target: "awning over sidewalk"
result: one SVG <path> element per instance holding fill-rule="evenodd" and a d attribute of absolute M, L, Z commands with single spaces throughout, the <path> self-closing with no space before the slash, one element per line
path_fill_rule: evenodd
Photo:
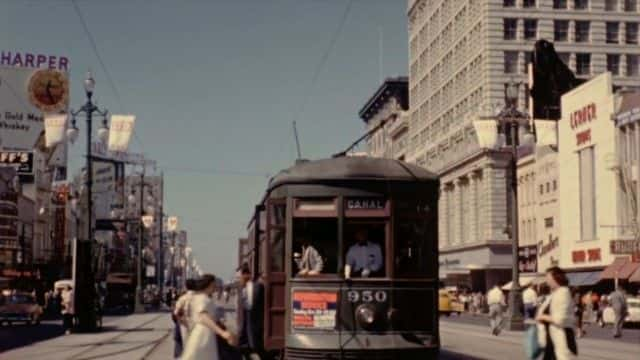
<path fill-rule="evenodd" d="M 600 280 L 606 280 L 619 279 L 626 280 L 640 267 L 640 263 L 636 262 L 632 262 L 627 258 L 616 258 L 610 265 L 603 270 L 600 276 Z"/>
<path fill-rule="evenodd" d="M 601 277 L 601 271 L 592 271 L 590 272 L 579 272 L 567 273 L 567 277 L 569 281 L 569 286 L 590 286 L 595 284 L 599 282 Z"/>
<path fill-rule="evenodd" d="M 519 283 L 521 287 L 526 287 L 530 285 L 537 285 L 543 282 L 544 282 L 544 275 L 533 274 L 531 275 L 521 275 L 519 279 Z M 502 290 L 506 290 L 507 291 L 511 290 L 511 288 L 513 283 L 512 281 L 502 286 Z"/>
<path fill-rule="evenodd" d="M 640 268 L 638 268 L 629 278 L 628 282 L 640 283 Z"/>

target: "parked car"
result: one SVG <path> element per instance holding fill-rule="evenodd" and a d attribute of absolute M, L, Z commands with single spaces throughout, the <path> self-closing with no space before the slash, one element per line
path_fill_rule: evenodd
<path fill-rule="evenodd" d="M 452 313 L 459 315 L 464 311 L 464 304 L 458 301 L 455 295 L 447 290 L 443 289 L 439 291 L 439 313 L 448 316 Z"/>
<path fill-rule="evenodd" d="M 640 298 L 627 298 L 628 311 L 629 313 L 625 319 L 625 323 L 633 323 L 640 324 Z M 608 306 L 603 310 L 602 321 L 601 325 L 613 324 L 615 321 L 615 315 L 612 307 Z"/>
<path fill-rule="evenodd" d="M 30 325 L 35 324 L 39 324 L 43 311 L 42 307 L 38 304 L 32 295 L 24 293 L 15 293 L 17 294 L 4 295 L 0 295 L 0 323 L 6 323 L 10 325 L 15 322 L 25 322 Z"/>

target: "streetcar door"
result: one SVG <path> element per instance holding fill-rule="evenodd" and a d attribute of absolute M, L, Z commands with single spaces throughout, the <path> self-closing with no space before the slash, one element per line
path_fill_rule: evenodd
<path fill-rule="evenodd" d="M 265 279 L 265 348 L 270 350 L 284 348 L 285 298 L 286 291 L 285 256 L 286 216 L 286 199 L 270 199 L 267 203 L 267 222 L 266 226 L 267 238 L 266 254 L 265 259 L 266 264 Z"/>

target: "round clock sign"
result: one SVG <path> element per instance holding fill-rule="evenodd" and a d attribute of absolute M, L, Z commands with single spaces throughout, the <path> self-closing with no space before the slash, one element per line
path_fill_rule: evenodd
<path fill-rule="evenodd" d="M 28 89 L 30 100 L 37 108 L 44 112 L 57 112 L 66 108 L 68 102 L 69 92 L 69 86 L 67 76 L 60 71 L 52 70 L 38 70 L 30 77 Z"/>

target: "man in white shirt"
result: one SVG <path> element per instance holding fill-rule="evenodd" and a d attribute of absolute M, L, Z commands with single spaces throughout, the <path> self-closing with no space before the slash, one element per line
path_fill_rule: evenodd
<path fill-rule="evenodd" d="M 502 325 L 503 317 L 502 319 L 503 309 L 505 305 L 505 296 L 500 288 L 497 284 L 487 293 L 487 303 L 489 307 L 489 311 L 490 325 L 493 335 L 499 335 Z"/>
<path fill-rule="evenodd" d="M 366 229 L 362 228 L 356 232 L 355 236 L 357 242 L 348 249 L 346 263 L 350 268 L 350 273 L 359 274 L 363 277 L 369 277 L 371 274 L 375 275 L 383 268 L 383 258 L 381 248 L 379 244 L 368 241 L 368 237 Z"/>
<path fill-rule="evenodd" d="M 61 297 L 62 311 L 63 321 L 63 325 L 66 335 L 69 335 L 73 326 L 73 318 L 75 313 L 74 302 L 74 293 L 71 287 L 67 285 L 62 292 Z"/>
<path fill-rule="evenodd" d="M 522 295 L 523 299 L 525 320 L 534 319 L 535 317 L 537 299 L 538 297 L 537 293 L 531 284 L 524 290 Z"/>

